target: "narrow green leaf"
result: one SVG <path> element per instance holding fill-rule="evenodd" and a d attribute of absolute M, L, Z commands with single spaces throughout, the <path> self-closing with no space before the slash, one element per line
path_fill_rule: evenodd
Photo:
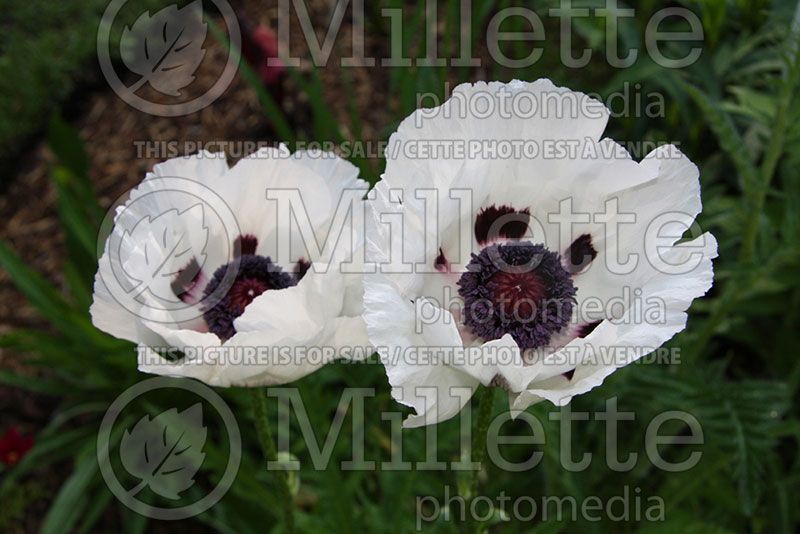
<path fill-rule="evenodd" d="M 69 393 L 69 389 L 57 381 L 39 377 L 22 375 L 6 370 L 0 370 L 0 384 L 18 388 L 46 395 L 59 395 Z"/>
<path fill-rule="evenodd" d="M 0 488 L 0 498 L 9 490 L 16 480 L 35 469 L 44 467 L 73 455 L 85 447 L 87 443 L 96 440 L 96 431 L 92 428 L 87 426 L 73 430 L 66 430 L 50 436 L 40 434 L 36 438 L 34 446 L 12 469 L 5 473 Z"/>
<path fill-rule="evenodd" d="M 82 249 L 74 252 L 75 256 L 81 254 L 94 258 L 97 249 L 96 232 L 97 228 L 87 217 L 82 205 L 72 192 L 71 184 L 78 181 L 76 175 L 65 167 L 56 166 L 52 171 L 53 182 L 58 193 L 58 200 L 60 216 L 66 230 L 76 241 Z"/>
<path fill-rule="evenodd" d="M 112 502 L 114 497 L 109 488 L 101 487 L 93 499 L 89 504 L 88 508 L 84 514 L 77 532 L 81 534 L 85 534 L 91 532 L 97 523 L 103 516 L 103 514 Z"/>
<path fill-rule="evenodd" d="M 47 136 L 48 145 L 63 166 L 64 166 L 77 176 L 87 176 L 89 172 L 89 160 L 82 141 L 77 131 L 63 119 L 58 112 L 54 112 L 51 117 L 50 123 Z"/>
<path fill-rule="evenodd" d="M 292 146 L 296 141 L 296 137 L 284 114 L 255 71 L 246 61 L 241 58 L 241 52 L 234 49 L 227 36 L 213 20 L 208 19 L 207 22 L 213 36 L 224 46 L 240 57 L 239 68 L 242 75 L 250 86 L 254 90 L 267 118 L 270 122 L 279 138 Z"/>
<path fill-rule="evenodd" d="M 88 490 L 97 477 L 99 468 L 97 458 L 92 455 L 88 455 L 77 461 L 75 469 L 62 486 L 48 511 L 41 528 L 42 534 L 58 534 L 70 531 L 81 517 L 88 504 L 94 500 L 93 496 L 89 495 Z"/>
<path fill-rule="evenodd" d="M 71 328 L 72 324 L 67 318 L 72 312 L 69 306 L 52 284 L 47 281 L 38 273 L 26 265 L 4 242 L 0 241 L 0 266 L 6 270 L 17 287 L 27 298 L 30 303 L 46 318 L 62 329 Z"/>
<path fill-rule="evenodd" d="M 313 135 L 316 141 L 332 141 L 340 143 L 344 140 L 340 127 L 327 103 L 324 98 L 319 72 L 317 68 L 313 67 L 307 80 L 297 69 L 288 69 L 289 75 L 307 96 L 312 109 L 313 116 L 312 119 L 314 127 Z"/>

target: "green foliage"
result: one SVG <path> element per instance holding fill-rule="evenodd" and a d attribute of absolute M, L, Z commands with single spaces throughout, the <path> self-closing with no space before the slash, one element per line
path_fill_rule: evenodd
<path fill-rule="evenodd" d="M 30 2 L 22 0 L 4 4 L 4 15 L 14 23 L 4 25 L 0 40 L 0 148 L 0 162 L 5 163 L 21 146 L 17 143 L 25 139 L 39 128 L 49 111 L 46 107 L 67 97 L 72 89 L 76 73 L 94 51 L 96 34 L 93 27 L 97 22 L 105 2 L 98 0 L 80 3 L 52 2 Z"/>
<path fill-rule="evenodd" d="M 41 484 L 35 481 L 32 481 L 15 487 L 4 496 L 3 506 L 0 510 L 0 531 L 7 532 L 11 530 L 11 527 L 17 524 L 25 518 L 25 509 L 33 502 L 44 497 Z"/>
<path fill-rule="evenodd" d="M 2 4 L 4 20 L 0 34 L 0 169 L 0 185 L 4 182 L 12 161 L 29 138 L 45 126 L 53 106 L 65 100 L 79 84 L 92 82 L 94 77 L 84 74 L 96 65 L 97 30 L 100 19 L 109 2 L 105 0 L 85 0 L 78 2 L 11 0 Z M 164 0 L 147 0 L 138 4 L 143 7 L 165 4 Z M 127 14 L 123 11 L 121 18 L 123 23 Z"/>

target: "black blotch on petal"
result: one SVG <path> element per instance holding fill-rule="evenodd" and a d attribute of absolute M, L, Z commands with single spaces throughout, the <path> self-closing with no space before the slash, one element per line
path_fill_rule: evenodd
<path fill-rule="evenodd" d="M 592 237 L 588 234 L 583 234 L 576 239 L 570 246 L 565 255 L 569 263 L 566 268 L 572 275 L 581 271 L 596 258 L 597 252 L 592 243 Z"/>
<path fill-rule="evenodd" d="M 254 236 L 250 234 L 245 234 L 236 238 L 234 245 L 234 251 L 238 251 L 238 256 L 249 255 L 254 255 L 258 244 L 258 239 Z"/>
<path fill-rule="evenodd" d="M 476 218 L 474 228 L 475 236 L 479 244 L 484 244 L 493 239 L 501 238 L 512 239 L 521 239 L 527 231 L 530 218 L 530 212 L 528 208 L 517 210 L 510 206 L 505 205 L 497 206 L 492 205 L 481 209 Z"/>
<path fill-rule="evenodd" d="M 192 291 L 202 273 L 202 271 L 196 259 L 192 258 L 187 265 L 178 272 L 175 278 L 171 283 L 171 288 L 174 294 L 185 303 L 189 303 L 193 298 Z"/>
<path fill-rule="evenodd" d="M 436 258 L 434 262 L 434 266 L 437 271 L 443 272 L 447 270 L 448 262 L 443 252 L 442 248 L 439 248 L 439 253 Z"/>
<path fill-rule="evenodd" d="M 602 321 L 597 321 L 585 324 L 580 327 L 579 328 L 577 337 L 584 338 L 590 334 Z M 571 381 L 574 375 L 575 371 L 574 369 L 561 374 L 567 379 Z"/>
<path fill-rule="evenodd" d="M 301 280 L 310 268 L 312 263 L 301 257 L 295 264 L 294 275 L 297 282 Z"/>
<path fill-rule="evenodd" d="M 579 327 L 578 336 L 576 336 L 580 338 L 584 338 L 591 334 L 594 330 L 602 321 L 594 321 L 596 322 L 587 323 Z"/>

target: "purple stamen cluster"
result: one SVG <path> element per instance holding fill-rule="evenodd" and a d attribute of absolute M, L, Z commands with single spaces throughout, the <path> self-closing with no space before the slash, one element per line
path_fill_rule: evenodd
<path fill-rule="evenodd" d="M 460 296 L 464 299 L 463 321 L 473 334 L 485 340 L 498 339 L 509 333 L 523 350 L 547 345 L 553 335 L 563 329 L 569 322 L 575 302 L 576 291 L 570 275 L 562 265 L 560 256 L 541 245 L 524 241 L 494 244 L 484 248 L 479 254 L 474 254 L 458 282 Z"/>
<path fill-rule="evenodd" d="M 218 268 L 204 290 L 204 299 L 215 293 L 231 268 L 236 275 L 231 286 L 221 299 L 212 306 L 204 310 L 203 315 L 210 332 L 217 334 L 223 341 L 231 338 L 236 332 L 233 322 L 257 296 L 267 290 L 282 289 L 296 285 L 297 279 L 292 274 L 285 272 L 268 257 L 251 254 L 245 254 Z"/>

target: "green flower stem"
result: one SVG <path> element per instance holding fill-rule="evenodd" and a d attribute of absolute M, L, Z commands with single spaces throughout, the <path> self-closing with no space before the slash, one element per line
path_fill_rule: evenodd
<path fill-rule="evenodd" d="M 494 388 L 481 386 L 476 393 L 478 400 L 478 410 L 475 422 L 475 430 L 472 437 L 472 461 L 480 465 L 483 464 L 486 454 L 487 432 L 491 420 L 494 395 Z M 478 497 L 479 480 L 480 468 L 473 471 L 470 489 L 470 500 Z M 475 524 L 475 532 L 481 532 L 482 530 L 480 523 Z"/>
<path fill-rule="evenodd" d="M 257 435 L 265 458 L 269 462 L 277 462 L 277 449 L 271 432 L 267 409 L 267 400 L 264 388 L 256 387 L 251 390 Z M 276 469 L 273 473 L 277 481 L 280 502 L 287 532 L 294 533 L 293 499 L 289 485 L 288 472 Z"/>

